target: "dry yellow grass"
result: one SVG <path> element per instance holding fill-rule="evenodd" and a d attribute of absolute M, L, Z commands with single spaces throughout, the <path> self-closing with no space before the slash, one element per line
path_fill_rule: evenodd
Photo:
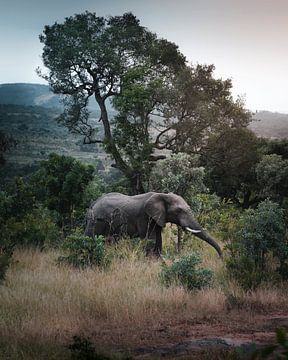
<path fill-rule="evenodd" d="M 0 288 L 0 352 L 9 359 L 54 359 L 69 357 L 68 351 L 64 346 L 71 342 L 72 336 L 76 334 L 91 338 L 99 350 L 108 351 L 124 348 L 127 352 L 134 344 L 141 345 L 141 337 L 143 332 L 143 344 L 149 340 L 148 331 L 153 338 L 153 330 L 177 323 L 199 322 L 203 319 L 214 321 L 224 316 L 227 311 L 227 289 L 223 290 L 219 285 L 212 289 L 189 293 L 178 287 L 163 288 L 158 279 L 161 263 L 152 259 L 131 256 L 125 259 L 115 259 L 108 270 L 102 271 L 96 268 L 81 271 L 65 266 L 57 266 L 55 260 L 59 254 L 51 251 L 43 253 L 35 250 L 25 250 L 15 252 L 14 261 L 8 272 L 6 281 Z M 238 299 L 254 308 L 276 308 L 287 299 L 287 291 L 279 289 L 262 289 L 247 295 L 233 286 L 229 291 Z M 208 256 L 205 265 L 212 267 L 221 275 L 221 262 L 214 256 Z"/>

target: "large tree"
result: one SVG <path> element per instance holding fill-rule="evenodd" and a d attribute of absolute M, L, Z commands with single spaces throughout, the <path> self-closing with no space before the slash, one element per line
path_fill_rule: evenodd
<path fill-rule="evenodd" d="M 185 58 L 178 50 L 177 45 L 162 39 L 157 39 L 156 35 L 140 25 L 138 19 L 131 13 L 109 18 L 97 17 L 95 13 L 85 13 L 66 18 L 63 24 L 56 23 L 51 26 L 46 26 L 39 40 L 44 44 L 43 55 L 44 65 L 50 70 L 47 75 L 42 75 L 49 83 L 55 93 L 67 95 L 64 112 L 61 119 L 70 129 L 83 134 L 85 143 L 99 142 L 103 143 L 107 152 L 111 154 L 115 161 L 115 166 L 123 172 L 130 180 L 134 192 L 138 192 L 143 190 L 140 179 L 135 178 L 135 170 L 132 165 L 120 152 L 112 134 L 111 125 L 107 109 L 107 99 L 120 95 L 124 85 L 139 81 L 139 74 L 146 70 L 149 75 L 144 77 L 143 81 L 149 81 L 149 76 L 165 79 L 170 72 L 175 72 L 185 64 Z M 100 117 L 104 130 L 104 139 L 94 139 L 95 130 L 89 120 L 87 105 L 90 97 L 94 97 L 100 109 Z"/>
<path fill-rule="evenodd" d="M 246 126 L 251 115 L 243 108 L 241 101 L 234 101 L 231 94 L 231 80 L 214 79 L 213 74 L 214 66 L 187 66 L 185 58 L 179 51 L 175 44 L 159 38 L 153 33 L 141 26 L 138 19 L 131 13 L 109 18 L 97 17 L 95 13 L 87 12 L 64 19 L 64 23 L 45 27 L 40 39 L 44 45 L 43 54 L 44 65 L 49 69 L 48 75 L 43 75 L 48 81 L 54 92 L 65 95 L 65 110 L 60 119 L 71 130 L 83 134 L 85 143 L 100 142 L 115 161 L 114 166 L 121 170 L 129 180 L 134 193 L 144 192 L 143 179 L 151 170 L 151 158 L 155 159 L 153 149 L 169 149 L 175 152 L 183 151 L 194 152 L 198 150 L 200 145 L 206 141 L 208 133 L 218 131 L 223 126 Z M 104 137 L 95 139 L 95 125 L 90 121 L 87 107 L 90 97 L 95 98 L 100 110 L 100 118 L 104 131 Z M 118 114 L 114 118 L 110 118 L 107 107 L 109 97 Z"/>

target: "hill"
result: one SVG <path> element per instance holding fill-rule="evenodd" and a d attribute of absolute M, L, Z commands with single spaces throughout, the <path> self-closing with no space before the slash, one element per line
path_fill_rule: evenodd
<path fill-rule="evenodd" d="M 253 115 L 253 121 L 248 127 L 255 132 L 257 136 L 266 138 L 275 139 L 279 139 L 288 138 L 288 114 L 275 113 L 267 111 L 260 111 Z"/>
<path fill-rule="evenodd" d="M 47 85 L 23 83 L 16 83 L 14 84 L 0 84 L 0 104 L 11 104 L 15 105 L 36 106 L 41 106 L 51 108 L 61 108 L 60 97 L 54 94 Z"/>
<path fill-rule="evenodd" d="M 40 84 L 18 83 L 12 84 L 0 84 L 0 104 L 8 104 L 30 106 L 41 106 L 45 108 L 56 108 L 60 110 L 62 107 L 60 96 L 52 93 L 49 86 Z M 288 138 L 288 114 L 275 113 L 267 111 L 260 111 L 253 115 L 253 121 L 249 127 L 259 136 L 269 138 Z M 94 101 L 91 101 L 89 105 L 89 110 L 95 113 L 96 117 L 98 113 L 98 109 Z M 112 110 L 111 106 L 109 106 L 110 113 Z"/>
<path fill-rule="evenodd" d="M 106 157 L 105 153 L 100 148 L 95 145 L 83 145 L 83 138 L 79 135 L 70 133 L 65 127 L 58 124 L 56 118 L 60 113 L 59 108 L 48 108 L 37 106 L 14 105 L 0 104 L 0 129 L 6 134 L 13 136 L 17 143 L 17 146 L 4 155 L 7 161 L 5 166 L 0 168 L 1 184 L 14 175 L 22 175 L 30 173 L 37 165 L 41 160 L 45 160 L 51 152 L 54 152 L 68 156 L 72 156 L 84 162 L 103 167 L 103 162 L 105 165 Z"/>
<path fill-rule="evenodd" d="M 41 84 L 19 83 L 12 83 L 10 84 L 0 84 L 0 105 L 3 104 L 21 105 L 28 106 L 41 106 L 47 108 L 52 108 L 63 109 L 63 106 L 61 102 L 61 96 L 53 93 L 48 85 Z M 89 103 L 88 107 L 91 112 L 98 112 L 98 107 L 93 98 Z M 111 104 L 107 103 L 109 111 L 113 111 Z"/>
<path fill-rule="evenodd" d="M 5 167 L 0 169 L 2 179 L 18 174 L 28 173 L 33 170 L 39 161 L 46 159 L 49 153 L 54 152 L 75 157 L 82 161 L 94 164 L 99 164 L 103 168 L 109 168 L 110 163 L 107 156 L 99 146 L 93 145 L 83 145 L 83 138 L 76 134 L 69 133 L 67 129 L 57 123 L 56 118 L 61 113 L 61 104 L 59 100 L 59 96 L 52 93 L 47 85 L 33 84 L 2 84 L 0 87 L 0 130 L 13 136 L 17 142 L 17 147 L 6 154 L 7 164 Z M 279 139 L 288 137 L 288 114 L 273 113 L 266 111 L 259 111 L 253 117 L 253 122 L 248 126 L 259 136 L 268 138 Z M 91 116 L 96 126 L 99 126 L 100 136 L 101 136 L 102 127 L 98 121 L 99 114 L 95 102 L 89 107 L 92 112 Z M 109 105 L 110 114 L 113 110 Z"/>

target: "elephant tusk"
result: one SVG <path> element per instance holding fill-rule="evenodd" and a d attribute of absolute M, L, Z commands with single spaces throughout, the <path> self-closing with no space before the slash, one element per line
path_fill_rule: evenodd
<path fill-rule="evenodd" d="M 202 231 L 200 230 L 195 230 L 188 227 L 185 228 L 185 229 L 193 233 L 199 233 Z"/>

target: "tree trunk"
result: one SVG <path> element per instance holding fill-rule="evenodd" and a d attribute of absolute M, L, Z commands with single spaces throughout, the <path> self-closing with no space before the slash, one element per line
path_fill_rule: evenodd
<path fill-rule="evenodd" d="M 122 158 L 114 142 L 113 136 L 112 136 L 110 124 L 106 107 L 105 101 L 99 94 L 95 94 L 95 98 L 100 108 L 101 114 L 101 120 L 103 124 L 105 137 L 106 147 L 107 152 L 112 156 L 115 161 L 115 167 L 121 171 L 128 179 L 130 183 L 132 195 L 140 194 L 145 192 L 142 180 L 142 174 L 134 171 Z"/>
<path fill-rule="evenodd" d="M 132 173 L 128 175 L 128 178 L 130 183 L 131 191 L 131 195 L 135 195 L 140 194 L 145 192 L 140 173 L 132 172 Z"/>
<path fill-rule="evenodd" d="M 113 157 L 115 161 L 116 165 L 117 168 L 122 171 L 126 174 L 130 169 L 130 167 L 125 163 L 120 154 L 114 142 L 111 131 L 110 124 L 106 107 L 105 102 L 105 100 L 99 95 L 95 94 L 95 98 L 100 108 L 101 114 L 101 120 L 103 124 L 107 150 Z"/>

